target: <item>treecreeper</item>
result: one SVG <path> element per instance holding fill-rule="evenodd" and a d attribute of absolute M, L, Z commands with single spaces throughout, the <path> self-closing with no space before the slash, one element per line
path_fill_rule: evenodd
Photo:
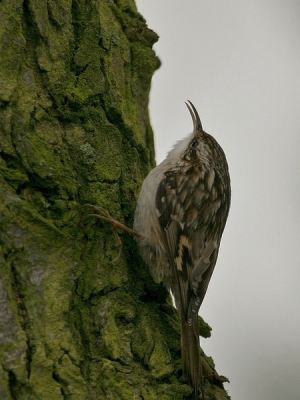
<path fill-rule="evenodd" d="M 163 161 L 149 173 L 143 183 L 136 207 L 133 230 L 113 219 L 105 209 L 93 206 L 95 213 L 91 215 L 110 222 L 114 230 L 123 229 L 135 236 L 142 256 L 152 273 L 162 279 L 165 285 L 173 294 L 181 323 L 181 350 L 183 369 L 186 378 L 193 391 L 193 399 L 204 398 L 201 365 L 201 354 L 198 321 L 198 312 L 204 298 L 217 260 L 220 243 L 228 215 L 231 195 L 230 178 L 226 157 L 221 147 L 213 137 L 204 131 L 197 110 L 189 100 L 186 104 L 193 120 L 193 132 L 178 142 Z"/>

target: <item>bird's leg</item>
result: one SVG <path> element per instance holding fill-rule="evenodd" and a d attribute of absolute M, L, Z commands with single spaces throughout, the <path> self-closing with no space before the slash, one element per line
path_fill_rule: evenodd
<path fill-rule="evenodd" d="M 127 226 L 112 218 L 108 211 L 101 207 L 92 205 L 90 204 L 86 204 L 86 206 L 90 207 L 96 212 L 91 214 L 87 215 L 87 217 L 95 217 L 108 222 L 112 225 L 112 229 L 114 230 L 119 229 L 123 230 L 137 237 L 141 237 L 141 234 L 128 227 Z"/>
<path fill-rule="evenodd" d="M 86 218 L 90 217 L 94 217 L 110 223 L 115 238 L 116 244 L 119 249 L 119 253 L 117 257 L 113 262 L 118 260 L 121 254 L 122 250 L 122 242 L 117 232 L 117 229 L 120 229 L 129 233 L 136 237 L 140 237 L 143 236 L 139 233 L 130 228 L 116 220 L 112 218 L 108 211 L 103 208 L 99 206 L 95 206 L 90 204 L 86 204 L 86 206 L 91 207 L 94 212 L 90 214 L 87 215 Z"/>

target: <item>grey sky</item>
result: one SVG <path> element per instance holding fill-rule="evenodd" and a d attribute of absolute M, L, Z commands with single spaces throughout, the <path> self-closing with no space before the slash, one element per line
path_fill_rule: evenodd
<path fill-rule="evenodd" d="M 225 386 L 233 400 L 300 400 L 300 159 L 299 155 L 300 141 L 300 0 L 136 0 L 138 8 L 150 26 L 161 37 L 155 49 L 162 62 L 162 68 L 155 73 L 151 92 L 150 115 L 155 134 L 157 162 L 161 161 L 174 143 L 192 131 L 192 121 L 183 101 L 191 100 L 198 110 L 204 129 L 215 137 L 222 146 L 227 156 L 232 179 L 232 207 L 224 234 L 217 266 L 200 313 L 213 327 L 213 337 L 202 341 L 203 349 L 216 360 L 218 373 L 226 375 L 232 382 Z"/>

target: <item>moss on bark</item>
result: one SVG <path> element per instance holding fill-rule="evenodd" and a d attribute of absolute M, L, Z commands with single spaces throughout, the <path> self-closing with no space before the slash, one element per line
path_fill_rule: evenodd
<path fill-rule="evenodd" d="M 87 203 L 99 204 L 106 208 L 117 218 L 131 225 L 137 195 L 144 176 L 154 164 L 153 136 L 147 111 L 151 77 L 160 64 L 151 46 L 159 38 L 147 26 L 142 16 L 138 14 L 133 0 L 106 1 L 62 0 L 11 0 L 0 3 L 0 134 L 0 229 L 1 233 L 0 270 L 0 398 L 17 400 L 96 399 L 182 399 L 189 395 L 190 389 L 181 378 L 179 327 L 177 315 L 163 286 L 154 282 L 139 258 L 133 239 L 122 233 L 124 252 L 119 262 L 111 263 L 118 253 L 109 227 L 98 221 L 84 219 L 88 212 L 83 205 Z M 227 395 L 221 387 L 214 369 L 209 366 L 206 375 L 211 377 L 207 386 L 210 399 L 227 399 Z"/>

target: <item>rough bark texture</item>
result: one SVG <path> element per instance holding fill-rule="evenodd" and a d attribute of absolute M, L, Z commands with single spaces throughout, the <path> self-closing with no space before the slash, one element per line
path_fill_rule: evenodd
<path fill-rule="evenodd" d="M 133 0 L 24 0 L 2 0 L 0 4 L 0 157 L 0 221 L 1 227 L 0 278 L 0 398 L 18 400 L 153 399 L 172 400 L 187 398 L 190 392 L 181 375 L 179 327 L 178 318 L 165 289 L 153 280 L 139 258 L 134 240 L 126 234 L 121 234 L 124 246 L 123 255 L 117 262 L 111 263 L 118 253 L 110 227 L 96 220 L 84 219 L 88 212 L 84 203 L 103 205 L 115 217 L 131 226 L 136 199 L 143 177 L 154 164 L 153 137 L 147 111 L 151 77 L 160 64 L 151 47 L 158 36 L 147 27 L 143 18 L 138 14 Z M 211 364 L 204 362 L 208 399 L 228 399 Z M 202 322 L 202 333 L 208 335 L 211 330 Z"/>

